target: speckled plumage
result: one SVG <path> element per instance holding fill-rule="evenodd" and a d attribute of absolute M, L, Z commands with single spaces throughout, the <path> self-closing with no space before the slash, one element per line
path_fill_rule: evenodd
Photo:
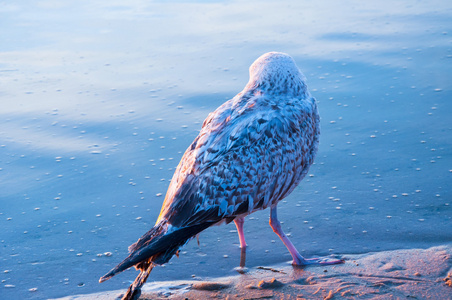
<path fill-rule="evenodd" d="M 217 222 L 256 211 L 274 205 L 293 191 L 306 174 L 313 161 L 318 147 L 319 129 L 319 117 L 315 100 L 308 92 L 301 73 L 290 56 L 280 53 L 267 53 L 258 59 L 250 68 L 250 81 L 242 92 L 222 105 L 207 117 L 198 136 L 186 151 L 172 179 L 157 223 L 166 221 L 173 226 L 182 227 L 206 221 Z"/>
<path fill-rule="evenodd" d="M 261 56 L 250 66 L 250 79 L 243 91 L 208 115 L 199 134 L 184 154 L 175 172 L 167 192 L 160 214 L 154 227 L 129 248 L 131 255 L 101 279 L 102 281 L 134 265 L 141 270 L 152 269 L 152 265 L 165 263 L 191 238 L 208 227 L 241 218 L 255 211 L 276 206 L 278 202 L 291 193 L 307 173 L 317 151 L 319 136 L 319 118 L 316 102 L 307 89 L 304 77 L 290 56 L 282 53 L 272 52 Z"/>

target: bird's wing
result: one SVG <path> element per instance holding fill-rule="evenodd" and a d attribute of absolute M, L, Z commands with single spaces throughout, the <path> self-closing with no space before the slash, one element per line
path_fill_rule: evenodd
<path fill-rule="evenodd" d="M 240 106 L 232 100 L 226 103 L 208 116 L 198 136 L 185 153 L 172 179 L 157 223 L 164 219 L 177 228 L 195 225 L 205 222 L 218 222 L 225 219 L 230 221 L 236 216 L 267 207 L 277 202 L 293 190 L 306 173 L 314 157 L 318 141 L 318 117 L 314 99 L 302 105 L 300 101 L 287 102 L 279 106 L 273 102 L 262 99 L 248 99 L 245 105 Z"/>

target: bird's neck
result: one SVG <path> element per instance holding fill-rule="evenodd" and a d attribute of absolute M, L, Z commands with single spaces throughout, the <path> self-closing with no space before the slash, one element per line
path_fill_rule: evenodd
<path fill-rule="evenodd" d="M 251 77 L 249 81 L 244 90 L 245 92 L 259 93 L 276 96 L 280 96 L 295 97 L 295 98 L 307 96 L 307 88 L 305 82 L 299 76 L 295 76 L 289 75 L 282 76 L 277 73 L 275 74 L 266 74 L 266 76 L 258 77 Z"/>

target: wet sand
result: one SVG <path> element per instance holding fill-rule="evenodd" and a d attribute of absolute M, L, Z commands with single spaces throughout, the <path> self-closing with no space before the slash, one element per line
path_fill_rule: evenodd
<path fill-rule="evenodd" d="M 356 255 L 343 255 L 344 264 L 332 266 L 311 266 L 302 268 L 285 265 L 279 265 L 253 268 L 240 275 L 222 278 L 199 280 L 185 280 L 147 283 L 144 287 L 140 299 L 357 299 L 452 299 L 452 244 L 425 249 L 396 250 Z M 85 295 L 79 295 L 60 298 L 60 300 L 115 299 L 125 290 L 114 291 Z"/>

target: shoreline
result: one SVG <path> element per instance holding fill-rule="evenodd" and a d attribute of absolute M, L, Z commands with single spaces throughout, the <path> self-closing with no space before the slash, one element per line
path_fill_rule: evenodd
<path fill-rule="evenodd" d="M 346 255 L 340 257 L 346 261 L 341 265 L 294 267 L 284 264 L 246 269 L 243 274 L 239 274 L 234 276 L 201 280 L 189 280 L 150 282 L 144 285 L 140 299 L 273 299 L 352 299 L 356 298 L 377 299 L 399 298 L 426 299 L 452 299 L 452 243 L 425 249 L 409 249 Z M 76 295 L 56 298 L 60 300 L 117 299 L 126 289 L 90 294 Z"/>

